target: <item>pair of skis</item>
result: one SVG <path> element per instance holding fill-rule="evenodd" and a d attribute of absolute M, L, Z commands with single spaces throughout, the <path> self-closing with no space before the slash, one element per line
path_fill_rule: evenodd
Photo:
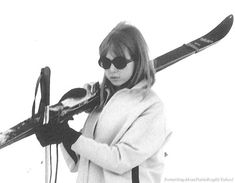
<path fill-rule="evenodd" d="M 154 67 L 157 72 L 195 53 L 197 53 L 216 43 L 226 36 L 230 30 L 232 26 L 233 22 L 233 15 L 229 15 L 217 26 L 207 34 L 187 44 L 183 44 L 183 45 L 169 52 L 158 57 L 153 60 Z M 92 84 L 94 85 L 89 85 L 85 88 L 79 88 L 73 89 L 66 93 L 57 104 L 50 106 L 48 111 L 49 113 L 50 119 L 57 118 L 59 117 L 61 122 L 72 118 L 74 115 L 90 109 L 99 104 L 99 83 Z M 20 140 L 33 134 L 36 127 L 40 124 L 40 120 L 44 112 L 40 111 L 33 117 L 29 118 L 6 131 L 0 134 L 0 149 L 5 147 L 15 142 Z"/>

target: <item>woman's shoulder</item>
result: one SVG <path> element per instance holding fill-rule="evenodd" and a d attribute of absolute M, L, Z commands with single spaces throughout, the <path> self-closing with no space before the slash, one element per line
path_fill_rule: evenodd
<path fill-rule="evenodd" d="M 159 112 L 162 111 L 163 113 L 164 109 L 164 105 L 162 101 L 158 95 L 153 89 L 149 88 L 137 91 L 139 90 L 134 91 L 132 94 L 129 95 L 132 95 L 132 99 L 138 101 L 138 104 L 135 106 L 134 107 L 138 109 L 142 109 L 144 111 L 148 109 L 148 110 L 159 111 Z"/>
<path fill-rule="evenodd" d="M 151 88 L 149 90 L 149 97 L 157 102 L 163 103 L 162 102 L 162 101 L 156 92 L 156 91 Z"/>
<path fill-rule="evenodd" d="M 149 91 L 147 91 L 145 96 L 144 99 L 146 102 L 150 102 L 152 105 L 153 106 L 157 107 L 158 108 L 163 108 L 164 106 L 163 102 L 162 101 L 158 95 L 154 90 L 150 88 Z"/>
<path fill-rule="evenodd" d="M 159 105 L 163 105 L 162 101 L 156 92 L 151 88 L 152 87 L 148 88 L 146 82 L 143 80 L 134 87 L 128 91 L 127 89 L 127 91 L 129 95 L 135 98 L 140 98 L 138 97 L 142 98 L 141 102 L 147 102 L 151 101 L 151 103 L 158 103 Z"/>

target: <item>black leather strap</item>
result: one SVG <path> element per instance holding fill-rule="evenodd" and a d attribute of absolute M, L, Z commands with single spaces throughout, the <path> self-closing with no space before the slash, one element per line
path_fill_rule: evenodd
<path fill-rule="evenodd" d="M 139 167 L 138 166 L 134 168 L 132 170 L 132 183 L 139 183 Z"/>

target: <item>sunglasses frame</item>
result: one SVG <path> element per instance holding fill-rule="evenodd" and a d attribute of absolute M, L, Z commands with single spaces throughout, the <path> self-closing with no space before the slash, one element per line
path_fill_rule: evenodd
<path fill-rule="evenodd" d="M 125 68 L 126 67 L 128 63 L 132 62 L 134 60 L 126 59 L 126 58 L 121 56 L 115 57 L 115 58 L 111 60 L 108 58 L 104 56 L 101 56 L 98 62 L 99 66 L 103 68 L 104 69 L 108 69 L 112 66 L 110 65 L 113 64 L 115 68 L 120 70 Z M 125 61 L 125 62 L 122 63 L 126 63 L 121 67 L 117 65 L 119 65 L 117 61 L 118 60 L 121 59 Z M 101 63 L 105 62 L 103 60 L 107 61 L 109 65 L 107 66 L 109 67 L 103 67 L 105 66 Z"/>

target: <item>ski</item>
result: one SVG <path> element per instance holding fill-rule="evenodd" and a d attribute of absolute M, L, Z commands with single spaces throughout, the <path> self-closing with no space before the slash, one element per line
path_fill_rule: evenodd
<path fill-rule="evenodd" d="M 199 52 L 213 45 L 225 37 L 230 30 L 232 26 L 233 22 L 233 15 L 229 15 L 217 26 L 207 34 L 193 41 L 183 45 L 154 59 L 153 63 L 156 73 L 175 63 L 191 55 Z M 85 88 L 76 88 L 71 90 L 64 95 L 57 104 L 49 107 L 49 113 L 50 119 L 57 118 L 59 117 L 61 123 L 72 118 L 74 114 L 75 115 L 90 109 L 99 104 L 99 82 L 87 85 Z M 32 118 L 29 118 L 4 132 L 0 133 L 0 149 L 5 147 L 15 142 L 20 140 L 33 134 L 36 127 L 40 124 L 40 120 L 42 115 L 40 111 Z"/>
<path fill-rule="evenodd" d="M 49 107 L 49 115 L 50 120 L 55 119 L 60 118 L 60 122 L 66 121 L 72 118 L 73 115 L 78 114 L 87 110 L 92 107 L 97 105 L 99 102 L 99 84 L 98 82 L 96 83 L 90 84 L 85 88 L 76 88 L 71 90 L 64 95 L 57 104 L 50 106 Z M 37 128 L 40 124 L 41 126 L 41 121 L 42 115 L 44 115 L 42 111 L 40 111 L 33 117 L 31 117 L 21 122 L 9 129 L 3 132 L 0 132 L 0 149 L 1 149 L 11 144 L 29 136 L 35 133 L 35 128 Z"/>
<path fill-rule="evenodd" d="M 233 15 L 229 15 L 218 25 L 215 28 L 205 35 L 195 40 L 181 46 L 156 58 L 153 61 L 155 70 L 157 72 L 181 60 L 191 55 L 199 52 L 211 46 L 219 41 L 227 35 L 227 34 L 230 30 L 233 24 Z"/>

